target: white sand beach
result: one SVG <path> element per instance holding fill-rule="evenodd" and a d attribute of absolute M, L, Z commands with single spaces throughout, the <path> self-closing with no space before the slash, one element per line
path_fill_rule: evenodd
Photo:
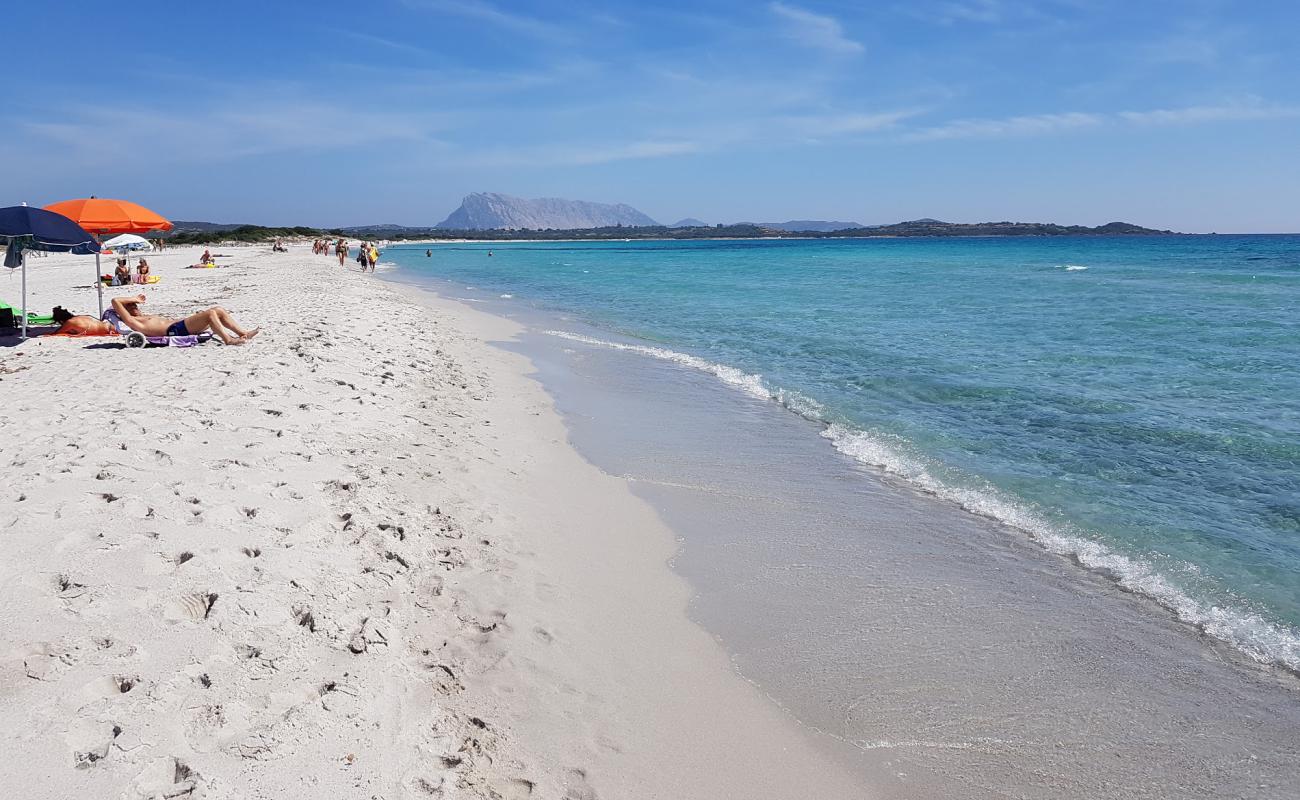
<path fill-rule="evenodd" d="M 162 283 L 146 288 L 148 311 L 178 316 L 216 304 L 264 333 L 246 346 L 124 349 L 116 339 L 0 339 L 4 484 L 0 504 L 0 725 L 4 729 L 0 795 L 18 798 L 636 798 L 829 798 L 866 796 L 784 712 L 736 674 L 722 648 L 686 617 L 689 588 L 666 566 L 675 546 L 672 534 L 624 482 L 589 465 L 566 443 L 566 430 L 524 358 L 490 345 L 516 333 L 512 323 L 446 300 L 394 287 L 297 246 L 284 255 L 261 248 L 222 248 L 221 269 L 185 270 L 200 250 L 179 248 L 149 258 Z M 95 313 L 88 258 L 55 255 L 30 261 L 29 307 L 45 313 L 54 305 Z M 0 275 L 0 298 L 19 301 L 18 275 Z"/>

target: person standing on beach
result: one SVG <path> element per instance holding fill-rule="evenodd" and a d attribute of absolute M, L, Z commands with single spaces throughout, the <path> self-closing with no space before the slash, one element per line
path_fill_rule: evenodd
<path fill-rule="evenodd" d="M 340 238 L 336 244 L 336 253 L 340 267 L 344 266 L 346 257 L 348 250 L 348 246 L 346 240 Z"/>
<path fill-rule="evenodd" d="M 368 261 L 370 269 L 370 272 L 374 273 L 380 254 L 376 245 L 372 244 L 369 250 L 368 257 Z"/>

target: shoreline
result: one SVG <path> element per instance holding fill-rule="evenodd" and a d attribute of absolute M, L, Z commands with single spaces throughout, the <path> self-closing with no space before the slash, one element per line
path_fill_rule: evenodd
<path fill-rule="evenodd" d="M 450 300 L 425 298 L 340 268 L 328 258 L 242 247 L 221 270 L 179 271 L 200 248 L 176 249 L 149 256 L 163 282 L 146 290 L 159 314 L 218 303 L 264 332 L 247 347 L 120 351 L 82 340 L 40 339 L 0 351 L 9 406 L 0 433 L 13 448 L 0 526 L 10 557 L 0 569 L 5 636 L 0 651 L 0 717 L 14 734 L 0 783 L 36 796 L 238 797 L 258 790 L 278 796 L 488 796 L 860 797 L 864 789 L 808 741 L 809 734 L 734 672 L 724 651 L 684 614 L 691 590 L 668 567 L 674 535 L 622 480 L 599 472 L 568 445 L 563 424 L 525 359 L 485 343 L 514 337 L 517 327 Z M 29 305 L 85 309 L 84 259 L 50 257 L 29 278 Z"/>
<path fill-rule="evenodd" d="M 457 301 L 487 305 L 487 312 L 511 317 L 520 312 L 533 323 L 534 332 L 565 339 L 573 347 L 617 350 L 673 363 L 715 379 L 740 394 L 758 399 L 813 424 L 820 439 L 871 471 L 875 479 L 898 481 L 942 504 L 1006 527 L 1048 556 L 1061 559 L 1063 571 L 1079 570 L 1105 580 L 1116 592 L 1141 596 L 1157 615 L 1171 615 L 1192 639 L 1204 636 L 1224 645 L 1265 672 L 1275 669 L 1300 680 L 1294 632 L 1246 604 L 1221 606 L 1212 599 L 1193 594 L 1168 581 L 1162 571 L 1137 556 L 1086 537 L 1081 531 L 1018 507 L 1014 499 L 994 492 L 978 492 L 963 486 L 947 484 L 915 466 L 907 457 L 873 442 L 862 442 L 862 432 L 841 420 L 827 417 L 818 401 L 727 364 L 715 363 L 691 354 L 670 350 L 663 342 L 640 339 L 607 327 L 587 326 L 556 309 L 526 308 L 515 304 L 513 296 L 484 290 L 481 297 L 456 297 Z M 403 266 L 390 263 L 385 277 L 400 285 L 425 285 L 430 282 L 416 270 L 407 270 L 408 280 L 399 274 Z M 572 327 L 571 322 L 584 329 L 577 335 L 554 329 Z M 457 292 L 455 282 L 448 282 L 437 291 Z M 472 296 L 478 288 L 465 287 Z"/>
<path fill-rule="evenodd" d="M 646 357 L 644 345 L 603 346 L 587 337 L 624 339 L 560 315 L 497 299 L 495 291 L 482 290 L 482 298 L 458 298 L 522 321 L 531 331 L 517 348 L 543 367 L 542 382 L 560 403 L 575 447 L 609 473 L 624 476 L 682 539 L 673 567 L 696 589 L 691 616 L 727 646 L 741 673 L 812 730 L 846 746 L 839 760 L 858 763 L 880 796 L 913 797 L 882 765 L 905 766 L 915 792 L 930 773 L 929 796 L 995 797 L 1013 786 L 1027 797 L 1123 796 L 1123 787 L 1142 782 L 1154 797 L 1273 796 L 1300 764 L 1286 733 L 1300 720 L 1299 685 L 1285 667 L 1262 665 L 1225 643 L 1204 636 L 1172 611 L 1030 541 L 1028 536 L 931 494 L 915 497 L 911 488 L 832 449 L 816 432 L 817 422 L 746 394 L 693 362 Z M 1082 794 L 1097 769 L 1115 773 L 1105 793 Z M 817 590 L 782 587 L 783 576 L 798 573 Z M 957 608 L 923 589 L 939 586 L 963 601 Z M 1017 674 L 1034 679 L 1008 695 L 1006 682 Z M 772 510 L 784 506 L 800 511 L 774 523 Z M 1161 752 L 1160 770 L 1135 753 Z M 1251 770 L 1233 763 L 1240 752 L 1252 753 Z M 1028 709 L 1057 709 L 1060 715 L 1040 719 Z M 1209 695 L 1223 701 L 1223 707 L 1199 708 Z M 575 336 L 547 336 L 554 327 L 578 331 Z M 847 528 L 835 510 L 855 509 Z M 889 530 L 888 541 L 874 541 L 872 530 Z M 837 676 L 872 675 L 857 684 Z M 1250 772 L 1258 775 L 1258 786 L 1242 784 Z M 838 687 L 852 687 L 863 708 Z M 985 730 L 980 717 L 1002 722 Z M 818 576 L 834 575 L 841 588 Z"/>

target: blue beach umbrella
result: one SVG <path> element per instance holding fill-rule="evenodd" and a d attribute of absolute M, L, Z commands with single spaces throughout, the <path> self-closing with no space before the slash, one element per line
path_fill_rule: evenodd
<path fill-rule="evenodd" d="M 63 215 L 37 208 L 23 205 L 0 209 L 0 240 L 8 247 L 3 266 L 13 269 L 22 268 L 22 337 L 26 339 L 27 331 L 26 284 L 26 267 L 25 250 L 68 252 L 81 255 L 97 253 L 100 249 L 99 242 L 79 225 Z"/>

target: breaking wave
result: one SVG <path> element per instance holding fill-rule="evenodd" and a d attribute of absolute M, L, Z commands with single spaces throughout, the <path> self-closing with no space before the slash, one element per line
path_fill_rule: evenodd
<path fill-rule="evenodd" d="M 1228 607 L 1194 598 L 1163 575 L 1145 558 L 1123 554 L 1081 532 L 1048 520 L 1032 508 L 991 485 L 956 485 L 937 476 L 935 467 L 926 458 L 911 454 L 906 441 L 861 429 L 829 417 L 821 403 L 803 394 L 767 385 L 760 375 L 666 348 L 609 341 L 566 331 L 546 330 L 547 335 L 584 344 L 649 356 L 707 373 L 752 398 L 775 402 L 792 412 L 823 426 L 820 435 L 846 456 L 906 481 L 921 491 L 953 503 L 967 511 L 1016 528 L 1045 549 L 1111 579 L 1122 588 L 1149 597 L 1207 635 L 1230 644 L 1260 664 L 1280 666 L 1300 675 L 1300 632 L 1281 626 L 1250 610 Z"/>

